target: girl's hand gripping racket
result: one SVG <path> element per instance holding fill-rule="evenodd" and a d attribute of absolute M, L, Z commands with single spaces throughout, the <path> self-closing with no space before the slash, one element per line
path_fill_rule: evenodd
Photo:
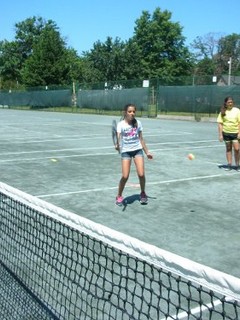
<path fill-rule="evenodd" d="M 119 145 L 117 145 L 117 124 L 116 120 L 113 120 L 112 123 L 112 138 L 115 149 L 120 153 Z"/>

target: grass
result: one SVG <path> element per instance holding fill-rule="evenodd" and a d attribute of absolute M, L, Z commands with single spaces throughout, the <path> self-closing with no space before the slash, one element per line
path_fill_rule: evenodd
<path fill-rule="evenodd" d="M 114 116 L 121 117 L 122 115 L 122 110 L 116 110 L 96 109 L 73 107 L 62 106 L 60 107 L 38 107 L 22 106 L 16 107 L 18 106 L 12 106 L 8 109 L 25 110 L 39 111 L 56 112 L 70 113 L 89 114 L 97 114 Z M 197 121 L 201 121 L 202 118 L 216 118 L 217 114 L 215 113 L 211 114 L 207 113 L 203 113 L 181 112 L 176 112 L 156 111 L 156 105 L 149 105 L 148 110 L 138 110 L 137 115 L 140 117 L 145 117 L 154 118 L 164 116 L 183 117 L 193 117 Z"/>

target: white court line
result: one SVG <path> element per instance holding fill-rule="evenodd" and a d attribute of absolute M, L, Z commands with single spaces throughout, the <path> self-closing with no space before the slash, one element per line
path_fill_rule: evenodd
<path fill-rule="evenodd" d="M 148 185 L 154 185 L 163 184 L 167 184 L 177 182 L 182 182 L 194 180 L 199 180 L 213 178 L 220 177 L 224 175 L 222 174 L 217 174 L 215 175 L 200 176 L 185 178 L 175 179 L 163 181 L 153 182 L 148 182 Z"/>
<path fill-rule="evenodd" d="M 77 148 L 55 149 L 50 149 L 42 150 L 28 151 L 14 152 L 10 152 L 0 153 L 0 155 L 4 156 L 5 155 L 14 155 L 31 154 L 38 153 L 59 152 L 71 151 L 84 150 L 89 150 L 100 149 L 97 147 L 82 147 L 81 148 Z M 218 144 L 214 145 L 200 146 L 195 146 L 191 147 L 191 149 L 213 148 L 214 147 L 221 147 L 224 145 Z M 149 146 L 158 145 L 176 145 L 176 143 L 177 142 L 160 142 L 158 143 L 148 143 Z M 216 140 L 199 140 L 201 141 L 196 141 L 190 143 L 192 144 L 203 143 L 216 142 Z M 153 152 L 158 151 L 168 151 L 173 149 L 171 148 L 160 148 L 156 149 L 152 149 L 151 151 Z M 80 155 L 62 156 L 57 157 L 59 158 L 71 157 L 82 156 L 89 156 L 89 154 L 85 154 L 87 155 Z M 179 150 L 189 149 L 190 147 L 189 144 L 188 146 L 179 148 L 175 146 L 174 150 Z M 0 162 L 17 161 L 21 161 L 21 158 L 20 160 L 16 159 L 12 160 L 10 159 L 8 160 L 0 160 Z M 45 157 L 43 158 L 39 158 L 23 159 L 22 161 L 24 160 L 28 161 L 40 159 L 45 159 Z M 101 149 L 110 149 L 114 147 L 112 145 L 110 146 L 101 147 Z M 39 142 L 56 141 L 54 140 L 45 140 L 43 141 L 37 141 Z M 177 144 L 186 144 L 186 142 L 178 142 Z M 111 153 L 106 154 L 108 155 L 111 154 L 115 154 L 115 152 Z M 94 157 L 95 154 L 90 154 Z M 99 153 L 98 153 L 95 155 L 99 155 Z M 31 143 L 29 142 L 24 142 L 27 143 Z M 70 139 L 68 140 L 72 140 L 74 139 Z M 64 139 L 67 140 L 69 139 Z"/>
<path fill-rule="evenodd" d="M 85 154 L 65 155 L 57 155 L 46 157 L 33 158 L 9 159 L 0 159 L 0 163 L 14 162 L 31 161 L 35 161 L 47 159 L 51 159 L 51 158 L 55 157 L 58 159 L 68 158 L 85 157 L 106 156 L 112 155 L 116 155 L 116 154 L 115 150 L 114 152 L 102 153 L 89 153 Z M 153 149 L 150 151 L 154 154 L 153 155 L 157 153 L 163 152 L 163 153 L 170 150 L 172 151 L 176 151 L 189 150 L 189 146 L 185 147 L 177 148 L 163 148 Z M 201 149 L 217 147 L 223 147 L 220 145 L 213 145 L 211 146 L 202 146 L 192 147 L 191 150 L 196 149 Z M 108 147 L 99 148 L 101 149 L 113 149 L 113 145 Z M 51 150 L 49 151 L 45 150 L 47 151 L 41 151 L 40 153 L 52 152 L 56 152 L 56 149 L 55 151 Z M 20 155 L 24 153 L 25 152 L 20 152 L 18 153 L 12 153 L 15 155 L 19 154 Z M 30 154 L 33 153 L 37 153 L 37 151 L 33 151 L 35 152 L 29 152 Z M 93 150 L 96 149 L 100 149 L 98 148 L 93 148 Z M 61 152 L 61 149 L 59 149 L 58 152 Z M 7 154 L 9 153 L 5 154 L 5 155 L 9 155 Z M 0 155 L 4 155 L 4 154 L 0 154 Z M 91 148 L 87 149 L 90 150 L 90 149 Z"/>
<path fill-rule="evenodd" d="M 104 187 L 98 188 L 90 189 L 74 191 L 70 192 L 66 192 L 50 194 L 40 195 L 39 195 L 35 197 L 42 198 L 51 197 L 67 195 L 85 193 L 102 191 L 113 190 L 118 188 L 118 186 L 114 186 L 116 187 L 108 187 L 102 188 Z M 218 177 L 225 176 L 222 174 L 218 174 L 216 175 L 200 176 L 187 178 L 177 179 L 163 181 L 153 182 L 149 182 L 148 185 L 154 185 L 167 184 L 177 182 L 181 182 L 195 180 L 209 179 Z M 126 184 L 126 188 L 130 188 L 133 186 L 127 185 Z"/>
<path fill-rule="evenodd" d="M 9 140 L 11 140 L 11 144 L 16 144 L 20 142 L 22 144 L 32 144 L 50 142 L 55 142 L 70 141 L 87 140 L 97 139 L 101 139 L 105 138 L 106 139 L 111 139 L 108 137 L 106 137 L 106 135 L 94 135 L 90 136 L 83 136 L 75 138 L 67 138 L 61 139 L 61 138 L 56 139 L 52 139 L 36 140 L 32 140 L 26 141 L 27 140 L 21 141 L 12 141 L 12 138 L 4 139 L 4 143 L 5 142 L 9 143 Z M 36 137 L 34 138 L 36 139 Z"/>
<path fill-rule="evenodd" d="M 218 142 L 218 140 L 214 139 L 216 140 L 205 140 L 189 141 L 183 141 L 175 142 L 177 141 L 167 142 L 163 142 L 149 143 L 146 144 L 150 145 L 162 145 L 175 144 L 175 146 L 177 142 L 178 146 L 180 144 L 192 144 L 203 143 Z M 218 144 L 220 144 L 219 142 Z"/>
<path fill-rule="evenodd" d="M 218 145 L 205 146 L 207 145 L 203 146 L 196 146 L 190 147 L 192 146 L 187 146 L 185 147 L 181 146 L 181 148 L 176 147 L 174 148 L 173 147 L 169 148 L 165 148 L 151 149 L 151 151 L 153 154 L 154 156 L 154 151 L 167 151 L 172 150 L 172 151 L 174 150 L 174 152 L 179 151 L 180 151 L 184 150 L 189 149 L 187 150 L 192 149 L 190 150 L 195 149 L 199 149 L 214 148 L 212 147 L 217 148 L 215 147 L 221 148 L 225 146 L 221 145 L 217 144 Z"/>
<path fill-rule="evenodd" d="M 177 136 L 188 135 L 192 135 L 192 133 L 186 132 L 177 132 L 179 133 L 174 132 L 170 133 L 160 132 L 157 134 L 148 134 L 148 133 L 144 131 L 143 133 L 144 137 L 156 137 L 154 136 L 159 137 L 163 138 L 161 137 L 166 136 Z"/>
<path fill-rule="evenodd" d="M 10 152 L 0 153 L 1 156 L 10 155 L 15 155 L 30 154 L 41 153 L 58 152 L 72 151 L 89 150 L 94 150 L 99 148 L 93 147 L 85 147 L 87 148 L 82 147 L 80 148 L 76 148 L 58 149 L 40 150 L 30 151 L 12 152 Z M 107 146 L 105 147 L 101 147 L 101 149 L 113 149 L 113 146 Z"/>
<path fill-rule="evenodd" d="M 111 139 L 111 137 L 107 135 L 100 134 L 82 135 L 72 135 L 68 137 L 62 135 L 58 135 L 54 134 L 56 138 L 54 139 L 45 139 L 37 140 L 36 139 L 36 135 L 32 137 L 36 140 L 29 140 L 27 141 L 26 142 L 26 137 L 22 137 L 12 138 L 12 134 L 9 138 L 2 138 L 1 137 L 0 142 L 7 142 L 8 144 L 9 140 L 11 140 L 11 144 L 16 143 L 26 144 L 37 143 L 53 142 L 70 141 L 86 140 L 101 139 Z M 146 134 L 143 136 L 148 137 L 159 137 L 159 134 L 155 134 L 147 135 Z M 171 135 L 178 136 L 178 135 L 182 136 L 184 134 L 188 134 L 186 133 L 173 133 L 169 135 Z M 217 140 L 207 140 L 205 141 L 199 141 L 200 143 L 203 142 L 208 142 L 215 141 Z M 161 134 L 161 138 L 163 136 L 165 136 L 170 134 Z M 169 144 L 173 144 L 175 142 L 169 142 Z M 178 142 L 178 144 L 182 143 L 186 143 L 184 142 Z M 158 144 L 166 144 L 161 142 Z M 193 143 L 197 143 L 197 140 L 196 142 L 194 141 Z M 29 139 L 29 135 L 27 138 Z"/>
<path fill-rule="evenodd" d="M 91 150 L 100 149 L 96 147 L 81 147 L 80 148 L 76 148 L 56 149 L 50 149 L 40 150 L 30 151 L 12 152 L 8 152 L 0 153 L 1 156 L 8 155 L 16 155 L 41 153 L 56 152 L 74 151 L 85 150 Z M 201 146 L 193 147 L 190 149 L 203 148 L 209 148 L 218 146 L 218 147 L 222 145 L 216 144 L 218 145 L 205 146 Z M 175 143 L 169 142 L 171 143 L 168 142 L 164 143 L 148 143 L 148 145 L 160 145 L 177 144 L 174 142 Z M 110 146 L 101 147 L 101 149 L 109 149 L 114 147 L 112 145 Z M 157 151 L 162 150 L 162 151 L 166 150 L 170 150 L 166 148 L 162 149 L 155 149 L 151 151 Z M 193 142 L 196 143 L 201 143 L 206 141 L 196 141 L 198 142 Z M 184 147 L 189 149 L 189 146 L 186 147 Z M 179 148 L 175 148 L 178 150 L 179 150 Z M 214 141 L 216 140 L 211 140 Z M 182 144 L 184 143 L 183 141 Z"/>
<path fill-rule="evenodd" d="M 58 159 L 69 158 L 84 157 L 88 157 L 93 156 L 91 157 L 100 156 L 116 155 L 117 157 L 116 151 L 109 153 L 103 153 L 85 154 L 68 155 L 66 156 L 56 156 L 54 157 Z M 17 162 L 32 161 L 36 162 L 40 160 L 49 159 L 55 158 L 53 157 L 55 156 L 51 156 L 47 157 L 31 158 L 11 159 L 1 160 L 0 159 L 0 163 L 11 162 Z M 112 149 L 114 148 L 112 147 L 111 147 Z"/>

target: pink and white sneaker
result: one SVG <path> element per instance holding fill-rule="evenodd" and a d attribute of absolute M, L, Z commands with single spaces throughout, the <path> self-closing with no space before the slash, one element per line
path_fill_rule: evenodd
<path fill-rule="evenodd" d="M 116 205 L 121 206 L 123 205 L 124 199 L 122 196 L 117 196 L 116 199 Z"/>

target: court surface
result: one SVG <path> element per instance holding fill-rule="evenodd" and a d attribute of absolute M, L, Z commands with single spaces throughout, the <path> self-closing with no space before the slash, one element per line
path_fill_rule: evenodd
<path fill-rule="evenodd" d="M 217 125 L 213 122 L 202 122 L 139 118 L 143 125 L 145 142 L 154 156 L 152 161 L 145 159 L 146 175 L 147 182 L 146 191 L 149 196 L 149 204 L 141 205 L 138 200 L 140 190 L 134 164 L 124 194 L 127 204 L 121 208 L 114 205 L 119 180 L 121 176 L 121 168 L 120 157 L 113 147 L 111 137 L 111 123 L 116 117 L 97 115 L 70 114 L 30 111 L 19 111 L 3 109 L 0 112 L 1 118 L 0 153 L 1 181 L 30 194 L 87 218 L 93 221 L 184 257 L 238 277 L 240 276 L 239 262 L 240 258 L 239 242 L 240 238 L 239 205 L 240 173 L 234 170 L 227 172 L 221 166 L 226 164 L 224 144 L 218 141 Z M 187 158 L 188 153 L 193 153 L 196 158 L 192 161 Z"/>

